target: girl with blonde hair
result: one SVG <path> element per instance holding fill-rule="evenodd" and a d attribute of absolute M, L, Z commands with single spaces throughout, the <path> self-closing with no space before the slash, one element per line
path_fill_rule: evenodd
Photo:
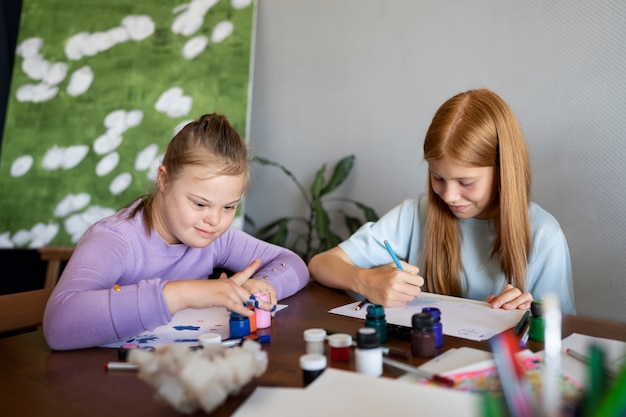
<path fill-rule="evenodd" d="M 44 334 L 50 347 L 57 350 L 84 348 L 115 342 L 171 322 L 173 313 L 188 308 L 222 307 L 246 316 L 255 314 L 243 304 L 257 293 L 268 294 L 267 302 L 257 298 L 258 309 L 275 311 L 277 301 L 296 293 L 308 283 L 309 277 L 305 262 L 293 251 L 259 240 L 231 226 L 250 179 L 247 149 L 245 143 L 225 116 L 218 114 L 206 114 L 184 126 L 170 141 L 157 174 L 156 190 L 135 200 L 127 207 L 91 226 L 80 239 L 49 300 L 45 311 L 43 325 Z M 231 271 L 231 277 L 217 271 Z M 207 279 L 214 275 L 220 275 L 215 279 Z"/>
<path fill-rule="evenodd" d="M 364 225 L 348 239 L 332 249 L 316 256 L 308 263 L 312 278 L 325 285 L 354 292 L 375 303 L 390 307 L 402 306 L 424 291 L 487 301 L 493 308 L 514 309 L 528 309 L 533 299 L 541 299 L 550 292 L 559 297 L 563 314 L 575 314 L 570 255 L 565 236 L 555 218 L 530 200 L 531 177 L 529 155 L 522 130 L 513 112 L 504 100 L 490 90 L 478 89 L 460 93 L 449 99 L 436 111 L 424 141 L 424 158 L 428 164 L 428 192 L 417 198 L 405 200 L 378 220 Z M 391 261 L 385 239 L 401 259 L 401 270 Z"/>

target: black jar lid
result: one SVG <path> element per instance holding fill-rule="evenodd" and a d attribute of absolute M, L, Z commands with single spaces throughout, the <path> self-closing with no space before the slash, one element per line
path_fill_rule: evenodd
<path fill-rule="evenodd" d="M 413 314 L 412 319 L 412 327 L 415 329 L 421 329 L 425 330 L 432 329 L 434 321 L 433 317 L 430 313 L 422 312 Z"/>
<path fill-rule="evenodd" d="M 376 348 L 380 346 L 380 337 L 377 330 L 371 327 L 364 327 L 359 329 L 358 329 L 356 337 L 357 346 L 358 348 L 369 349 Z"/>

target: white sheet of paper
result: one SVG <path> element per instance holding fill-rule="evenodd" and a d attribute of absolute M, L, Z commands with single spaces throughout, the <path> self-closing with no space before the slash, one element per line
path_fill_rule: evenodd
<path fill-rule="evenodd" d="M 292 389 L 259 387 L 240 407 L 232 416 L 237 417 L 269 415 L 273 417 L 291 417 L 299 415 L 309 415 L 314 411 L 316 415 L 327 417 L 365 416 L 424 417 L 439 417 L 448 415 L 481 416 L 480 397 L 474 394 L 450 389 L 414 384 L 383 377 L 373 377 L 350 371 L 327 368 L 318 378 L 305 389 L 301 389 L 299 393 Z"/>
<path fill-rule="evenodd" d="M 588 357 L 589 348 L 592 344 L 596 344 L 603 349 L 605 357 L 605 364 L 616 376 L 626 363 L 626 342 L 574 333 L 562 340 L 561 349 L 561 367 L 563 372 L 568 375 L 579 381 L 586 381 L 589 374 L 588 365 L 570 356 L 566 351 L 569 348 Z M 539 354 L 544 355 L 542 350 Z"/>
<path fill-rule="evenodd" d="M 101 347 L 117 348 L 127 343 L 136 343 L 142 346 L 156 346 L 171 343 L 185 343 L 197 345 L 199 335 L 206 333 L 219 333 L 223 340 L 229 338 L 229 322 L 230 314 L 224 307 L 213 307 L 205 309 L 188 309 L 182 310 L 174 314 L 170 323 L 158 327 L 150 331 L 143 332 L 138 335 L 104 345 Z M 276 312 L 280 311 L 287 307 L 287 305 L 278 304 Z"/>
<path fill-rule="evenodd" d="M 394 308 L 385 308 L 386 319 L 388 323 L 410 327 L 413 314 L 421 312 L 423 307 L 435 307 L 440 309 L 443 334 L 478 341 L 486 340 L 499 333 L 515 326 L 524 314 L 524 310 L 513 310 L 493 309 L 488 303 L 479 301 L 462 298 L 429 293 L 424 293 L 402 307 Z M 355 302 L 332 309 L 328 312 L 335 314 L 364 319 L 367 313 L 367 307 L 357 310 L 353 309 L 359 302 Z"/>

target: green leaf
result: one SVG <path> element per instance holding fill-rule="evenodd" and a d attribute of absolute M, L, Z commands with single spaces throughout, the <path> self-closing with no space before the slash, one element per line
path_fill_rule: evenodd
<path fill-rule="evenodd" d="M 360 218 L 355 217 L 346 215 L 345 218 L 345 224 L 350 234 L 351 234 L 358 230 L 364 223 Z"/>
<path fill-rule="evenodd" d="M 370 207 L 358 202 L 354 201 L 354 204 L 361 209 L 366 219 L 366 221 L 376 221 L 380 218 L 379 217 L 375 211 L 375 210 Z"/>
<path fill-rule="evenodd" d="M 323 164 L 320 169 L 316 173 L 314 181 L 311 187 L 312 200 L 313 200 L 312 204 L 316 204 L 313 202 L 318 199 L 321 194 L 320 193 L 324 180 L 324 175 L 326 168 L 326 164 Z"/>
<path fill-rule="evenodd" d="M 351 156 L 344 157 L 335 167 L 332 175 L 328 183 L 324 187 L 321 191 L 320 195 L 325 195 L 331 192 L 341 185 L 346 179 L 349 175 L 352 169 L 354 163 L 355 157 L 354 155 L 349 155 Z"/>
<path fill-rule="evenodd" d="M 269 225 L 258 231 L 258 233 L 262 240 L 281 246 L 285 246 L 287 240 L 288 234 L 288 219 L 280 219 L 280 220 Z M 269 233 L 272 229 L 276 229 L 274 233 Z"/>
<path fill-rule="evenodd" d="M 326 238 L 331 232 L 329 227 L 330 225 L 330 221 L 329 216 L 327 212 L 324 208 L 320 200 L 316 200 L 313 205 L 312 209 L 315 215 L 315 223 L 314 228 L 320 240 L 326 239 Z"/>
<path fill-rule="evenodd" d="M 335 233 L 331 231 L 329 231 L 325 238 L 320 240 L 320 245 L 318 249 L 319 252 L 324 251 L 331 249 L 336 246 L 342 241 L 345 240 Z"/>

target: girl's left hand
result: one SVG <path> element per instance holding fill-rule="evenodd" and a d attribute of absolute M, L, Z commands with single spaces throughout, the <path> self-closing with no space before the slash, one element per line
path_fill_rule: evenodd
<path fill-rule="evenodd" d="M 267 293 L 268 297 L 267 302 L 273 306 L 277 303 L 277 297 L 275 288 L 268 282 L 262 279 L 250 278 L 243 284 L 241 286 L 252 294 Z"/>
<path fill-rule="evenodd" d="M 521 309 L 529 309 L 533 300 L 532 295 L 528 292 L 523 292 L 517 288 L 513 287 L 511 284 L 507 284 L 499 295 L 491 294 L 493 295 L 488 296 L 486 301 L 491 304 L 491 307 L 495 309 L 502 308 L 506 310 Z"/>

